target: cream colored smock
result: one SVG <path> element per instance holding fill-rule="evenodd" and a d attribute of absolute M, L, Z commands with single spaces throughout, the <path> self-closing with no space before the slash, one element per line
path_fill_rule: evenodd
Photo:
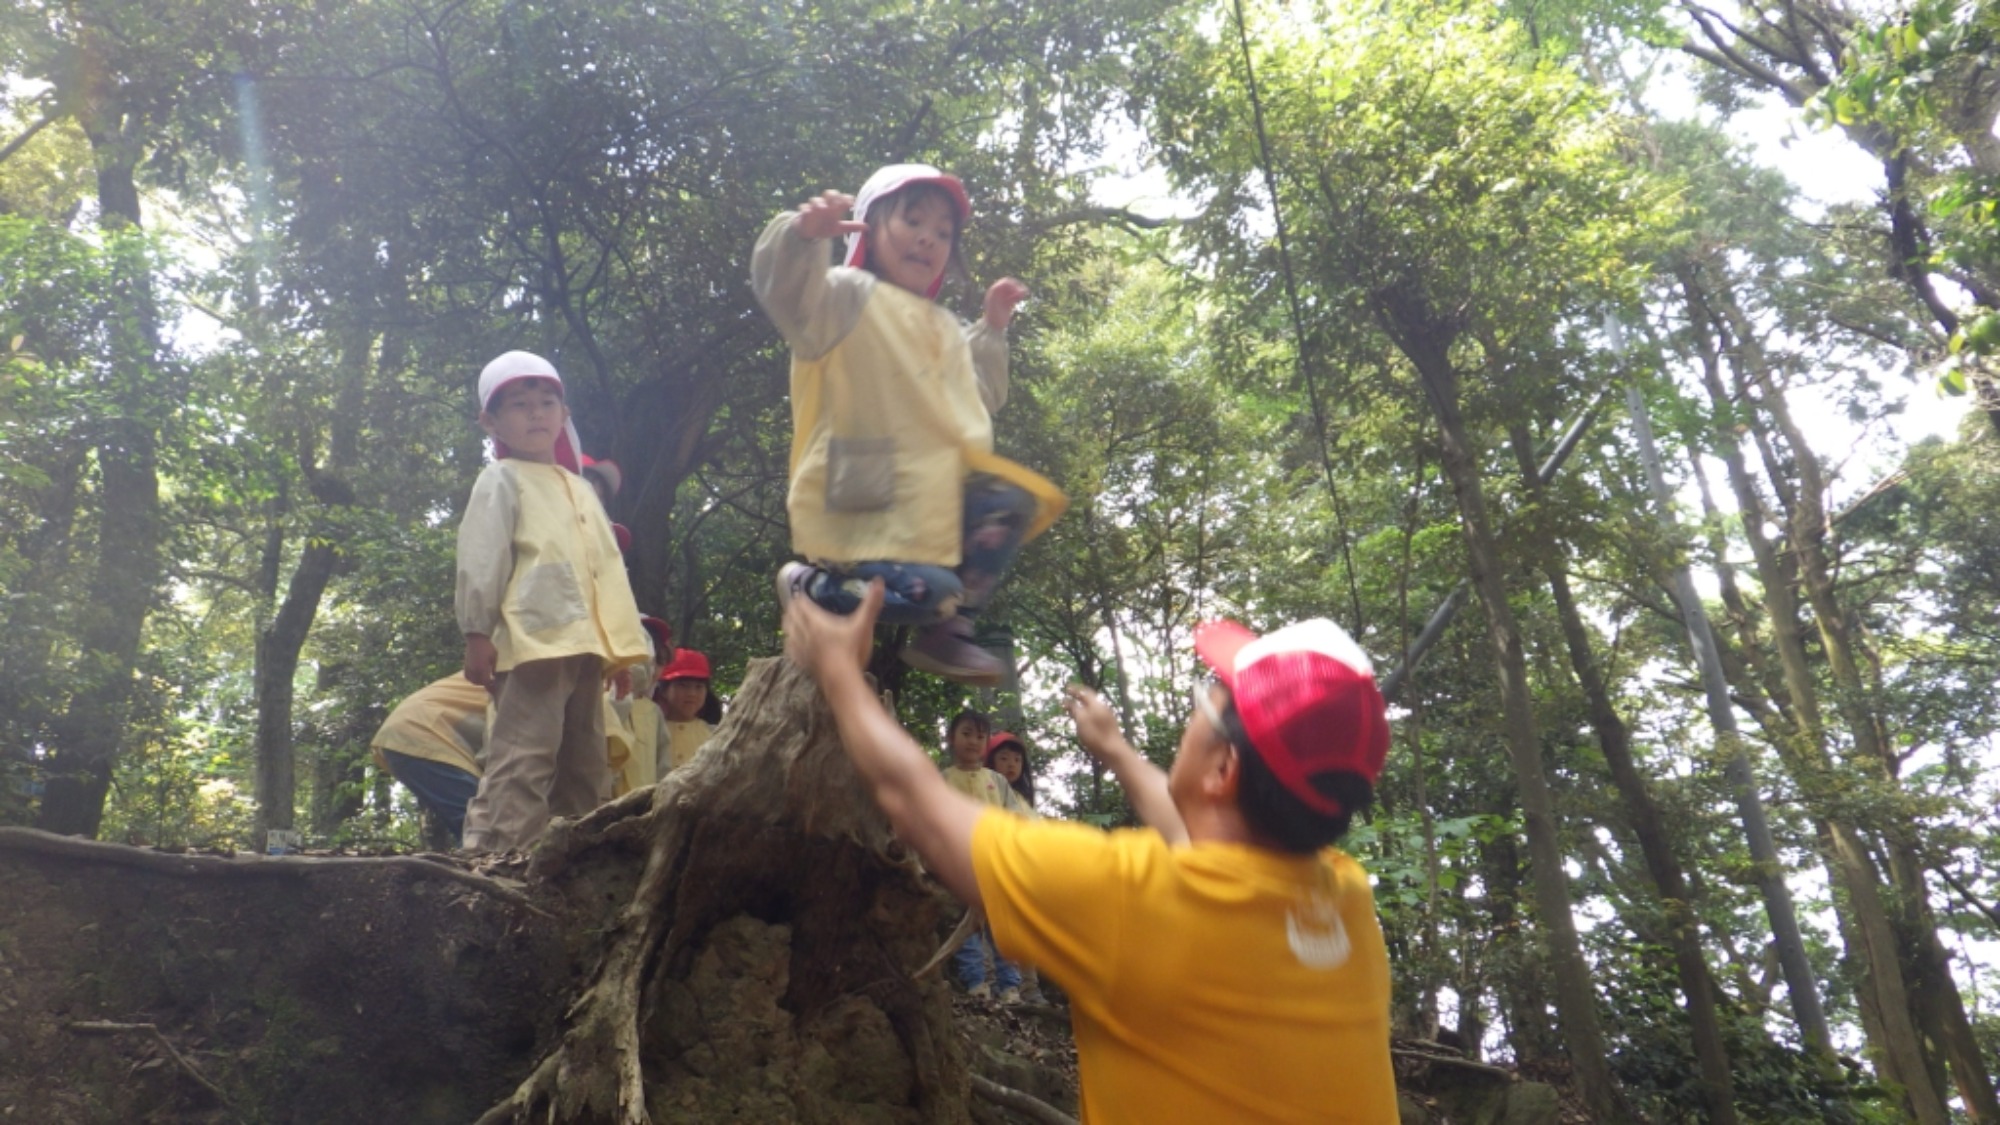
<path fill-rule="evenodd" d="M 397 704 L 371 742 L 372 757 L 381 769 L 389 769 L 382 751 L 393 751 L 413 758 L 441 763 L 464 771 L 476 777 L 482 773 L 481 761 L 489 718 L 490 697 L 486 689 L 467 681 L 461 673 L 454 673 L 421 688 Z"/>
<path fill-rule="evenodd" d="M 1018 811 L 1022 803 L 1004 777 L 995 771 L 984 767 L 965 769 L 952 764 L 942 768 L 942 774 L 950 787 L 987 805 Z"/>
<path fill-rule="evenodd" d="M 644 725 L 646 716 L 641 707 L 652 708 L 650 701 L 641 699 L 616 701 L 606 694 L 604 719 L 607 744 L 607 763 L 613 775 L 612 796 L 621 796 L 634 789 L 654 785 L 658 780 L 653 746 Z"/>
<path fill-rule="evenodd" d="M 633 736 L 633 754 L 647 760 L 651 778 L 647 784 L 656 783 L 671 768 L 665 763 L 663 750 L 667 740 L 664 717 L 658 706 L 649 698 L 640 696 L 631 699 L 629 709 L 629 721 Z"/>
<path fill-rule="evenodd" d="M 608 519 L 587 481 L 559 466 L 509 459 L 489 463 L 476 480 L 458 535 L 456 613 L 462 633 L 488 635 L 498 650 L 497 672 L 531 661 L 595 654 L 603 660 L 603 676 L 649 659 L 649 646 Z"/>
<path fill-rule="evenodd" d="M 827 244 L 798 235 L 790 211 L 769 223 L 753 251 L 752 282 L 758 299 L 794 351 L 790 387 L 794 431 L 787 504 L 794 550 L 816 561 L 839 564 L 881 560 L 954 567 L 961 562 L 963 491 L 968 474 L 987 473 L 1023 487 L 1039 504 L 1025 538 L 1032 539 L 1054 522 L 1068 502 L 1057 486 L 1032 471 L 994 454 L 990 412 L 1004 405 L 1008 389 L 1006 338 L 982 319 L 967 327 L 936 303 L 878 279 L 864 270 L 829 266 Z"/>
<path fill-rule="evenodd" d="M 681 767 L 693 759 L 706 744 L 713 732 L 713 728 L 704 721 L 697 719 L 680 722 L 668 721 L 662 716 L 663 728 L 667 735 L 667 741 L 662 745 L 665 751 L 660 768 L 662 773 Z"/>

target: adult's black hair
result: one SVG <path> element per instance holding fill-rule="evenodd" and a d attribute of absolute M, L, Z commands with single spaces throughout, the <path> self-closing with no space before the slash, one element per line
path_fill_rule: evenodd
<path fill-rule="evenodd" d="M 947 726 L 947 742 L 956 735 L 957 730 L 965 723 L 972 723 L 984 734 L 990 734 L 992 730 L 991 718 L 982 712 L 968 708 L 955 714 Z"/>
<path fill-rule="evenodd" d="M 1237 750 L 1240 767 L 1238 806 L 1251 830 L 1271 839 L 1287 853 L 1310 855 L 1338 841 L 1348 831 L 1353 814 L 1363 811 L 1373 802 L 1372 783 L 1350 771 L 1323 771 L 1306 776 L 1316 793 L 1338 802 L 1343 812 L 1331 816 L 1310 808 L 1280 782 L 1247 736 L 1232 702 L 1221 711 L 1228 739 Z"/>

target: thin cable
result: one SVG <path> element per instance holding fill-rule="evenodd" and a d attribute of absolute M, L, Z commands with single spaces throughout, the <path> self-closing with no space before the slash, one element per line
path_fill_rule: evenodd
<path fill-rule="evenodd" d="M 1295 367 L 1298 377 L 1306 385 L 1324 478 L 1334 510 L 1338 540 L 1349 591 L 1355 633 L 1363 631 L 1363 618 L 1344 509 L 1331 462 L 1327 436 L 1328 424 L 1318 387 L 1306 359 L 1307 345 L 1303 316 L 1271 153 L 1262 103 L 1252 61 L 1242 0 L 1232 0 L 1247 87 L 1259 149 L 1259 167 L 1271 203 L 1295 345 Z"/>

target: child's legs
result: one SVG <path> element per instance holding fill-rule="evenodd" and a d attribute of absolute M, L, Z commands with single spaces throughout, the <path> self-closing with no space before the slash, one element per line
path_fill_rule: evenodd
<path fill-rule="evenodd" d="M 383 755 L 392 775 L 415 795 L 421 805 L 430 809 L 442 821 L 454 840 L 462 839 L 468 804 L 476 794 L 481 779 L 467 771 L 441 762 L 420 758 L 385 749 Z"/>
<path fill-rule="evenodd" d="M 548 811 L 554 816 L 577 817 L 589 813 L 609 797 L 612 783 L 603 720 L 603 700 L 602 659 L 593 655 L 582 655 L 560 661 L 573 669 L 574 681 L 564 706 L 562 729 Z"/>
<path fill-rule="evenodd" d="M 975 610 L 984 605 L 1018 554 L 1037 507 L 1034 497 L 1024 489 L 987 474 L 976 474 L 967 480 L 963 505 L 964 521 L 961 566 L 956 570 L 964 588 L 964 609 Z"/>
<path fill-rule="evenodd" d="M 546 660 L 526 662 L 496 677 L 496 712 L 487 743 L 485 771 L 476 794 L 467 808 L 464 838 L 468 849 L 509 850 L 536 839 L 549 821 L 549 796 L 556 769 L 557 749 L 562 740 L 563 715 L 573 676 L 564 675 L 566 660 Z"/>
<path fill-rule="evenodd" d="M 986 982 L 986 945 L 982 932 L 974 931 L 953 955 L 954 968 L 962 985 L 969 991 Z"/>
<path fill-rule="evenodd" d="M 1003 993 L 1010 989 L 1019 990 L 1022 984 L 1022 975 L 1020 967 L 1014 963 L 1001 958 L 996 946 L 993 946 L 994 954 L 996 986 Z"/>
<path fill-rule="evenodd" d="M 857 609 L 868 580 L 881 578 L 886 592 L 880 622 L 889 625 L 928 625 L 951 616 L 957 609 L 964 589 L 957 574 L 945 567 L 884 561 L 873 561 L 846 565 L 836 570 L 823 570 L 805 589 L 817 605 L 844 616 Z"/>

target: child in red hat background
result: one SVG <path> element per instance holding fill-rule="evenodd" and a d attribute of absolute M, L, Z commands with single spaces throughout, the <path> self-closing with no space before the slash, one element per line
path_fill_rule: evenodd
<path fill-rule="evenodd" d="M 649 649 L 604 508 L 575 471 L 578 454 L 560 377 L 548 360 L 518 350 L 494 358 L 479 376 L 480 425 L 493 440 L 495 457 L 476 480 L 458 531 L 455 609 L 465 641 L 464 678 L 489 689 L 496 703 L 483 774 L 465 815 L 464 844 L 470 850 L 503 850 L 523 847 L 541 834 L 552 815 L 580 816 L 608 795 L 604 684 L 619 669 L 646 659 Z"/>
<path fill-rule="evenodd" d="M 711 666 L 706 654 L 687 648 L 679 648 L 672 661 L 660 670 L 655 696 L 663 713 L 668 737 L 660 763 L 661 775 L 686 764 L 703 748 L 721 716 L 720 700 L 713 693 Z"/>
<path fill-rule="evenodd" d="M 1005 332 L 1027 287 L 1008 277 L 987 288 L 982 318 L 966 326 L 934 302 L 948 271 L 962 271 L 961 236 L 972 209 L 961 181 L 926 164 L 886 166 L 869 178 L 857 198 L 830 190 L 771 221 L 753 251 L 752 282 L 758 299 L 792 349 L 791 399 L 794 429 L 787 504 L 794 549 L 810 561 L 786 565 L 777 578 L 781 600 L 800 594 L 837 613 L 852 613 L 868 580 L 880 578 L 887 590 L 883 622 L 926 627 L 901 654 L 910 665 L 961 683 L 997 684 L 1003 670 L 999 659 L 974 644 L 970 616 L 983 606 L 1022 544 L 1048 527 L 1067 504 L 1059 488 L 1033 472 L 993 454 L 991 413 L 1005 404 L 1008 386 Z M 845 235 L 843 265 L 830 267 L 825 242 Z"/>

